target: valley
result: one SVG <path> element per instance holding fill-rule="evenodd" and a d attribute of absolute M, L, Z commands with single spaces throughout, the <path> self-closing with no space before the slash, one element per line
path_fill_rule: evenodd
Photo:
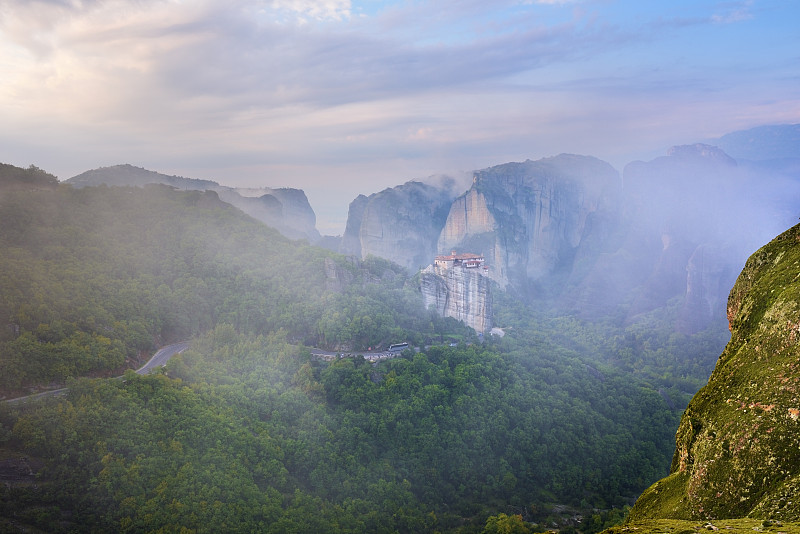
<path fill-rule="evenodd" d="M 66 385 L 58 396 L 27 403 L 0 402 L 0 531 L 411 532 L 576 531 L 592 534 L 631 518 L 614 532 L 742 529 L 758 518 L 753 528 L 789 532 L 795 527 L 793 445 L 779 437 L 791 435 L 794 345 L 795 228 L 800 182 L 789 163 L 739 162 L 714 146 L 682 145 L 649 162 L 632 162 L 620 173 L 597 158 L 567 154 L 478 170 L 466 191 L 447 180 L 408 183 L 353 200 L 343 236 L 319 236 L 305 193 L 285 187 L 247 191 L 127 166 L 99 168 L 63 183 L 39 168 L 0 167 L 0 393 L 7 399 Z M 143 367 L 137 363 L 163 345 L 170 349 Z M 715 467 L 737 475 L 733 482 L 715 478 Z M 779 233 L 781 237 L 746 262 L 748 256 Z M 758 458 L 769 458 L 769 476 L 758 469 Z M 753 491 L 738 495 L 741 480 Z"/>

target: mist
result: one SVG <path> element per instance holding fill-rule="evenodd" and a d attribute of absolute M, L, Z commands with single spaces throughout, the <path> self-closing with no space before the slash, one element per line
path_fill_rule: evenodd
<path fill-rule="evenodd" d="M 0 12 L 0 401 L 64 387 L 63 396 L 23 403 L 0 402 L 0 531 L 58 532 L 543 532 L 594 534 L 623 521 L 631 503 L 670 470 L 681 415 L 708 378 L 728 341 L 728 293 L 751 253 L 797 222 L 800 211 L 800 124 L 798 4 L 757 0 L 649 2 L 626 0 L 369 1 L 343 0 L 3 0 Z M 468 274 L 481 284 L 426 284 L 421 270 L 452 250 L 482 257 Z M 787 394 L 786 405 L 755 397 L 748 410 L 777 422 L 737 441 L 746 444 L 793 432 L 799 411 Z M 132 372 L 158 348 L 178 341 L 191 346 L 145 377 Z M 500 333 L 478 332 L 446 310 L 468 310 L 472 299 Z M 783 376 L 772 378 L 782 386 L 799 382 L 793 353 Z M 396 343 L 408 349 L 370 360 Z M 715 438 L 713 420 L 698 443 Z M 425 291 L 436 293 L 437 305 L 426 307 Z M 763 481 L 781 484 L 775 469 Z"/>

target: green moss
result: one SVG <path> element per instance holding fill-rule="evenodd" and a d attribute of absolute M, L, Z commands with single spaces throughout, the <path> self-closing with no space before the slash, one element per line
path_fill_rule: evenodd
<path fill-rule="evenodd" d="M 629 514 L 629 521 L 635 521 L 657 517 L 667 517 L 673 519 L 692 519 L 686 507 L 685 487 L 687 480 L 686 473 L 676 472 L 657 482 L 648 488 L 639 498 Z"/>
<path fill-rule="evenodd" d="M 687 408 L 676 435 L 676 448 L 670 476 L 651 487 L 640 498 L 631 513 L 632 520 L 659 519 L 710 519 L 752 517 L 767 519 L 775 517 L 788 521 L 800 520 L 800 504 L 795 505 L 793 496 L 800 494 L 800 313 L 800 226 L 795 226 L 758 251 L 748 260 L 729 297 L 728 310 L 732 336 L 706 386 L 697 393 Z"/>

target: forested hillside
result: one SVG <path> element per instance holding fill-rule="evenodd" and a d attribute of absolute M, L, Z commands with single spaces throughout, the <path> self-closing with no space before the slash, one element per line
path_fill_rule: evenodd
<path fill-rule="evenodd" d="M 268 332 L 284 328 L 293 341 L 315 346 L 323 342 L 329 346 L 376 345 L 402 340 L 422 342 L 428 337 L 444 333 L 444 328 L 458 335 L 466 335 L 467 328 L 422 312 L 415 292 L 404 288 L 407 276 L 401 269 L 385 261 L 345 262 L 343 257 L 288 239 L 226 204 L 212 192 L 179 192 L 163 186 L 140 188 L 92 187 L 78 189 L 41 179 L 41 170 L 7 167 L 0 183 L 0 316 L 0 363 L 0 393 L 20 392 L 24 387 L 64 381 L 68 377 L 119 372 L 136 364 L 139 356 L 164 343 L 187 339 L 225 321 L 243 332 Z M 353 287 L 341 292 L 326 291 L 325 258 L 339 262 L 339 269 L 348 271 Z M 26 180 L 31 183 L 39 177 L 42 186 L 20 187 Z"/>
<path fill-rule="evenodd" d="M 7 397 L 52 383 L 69 385 L 65 396 L 23 405 L 0 405 L 0 530 L 171 532 L 263 531 L 268 532 L 471 532 L 560 527 L 593 533 L 617 518 L 635 496 L 668 470 L 675 428 L 684 405 L 707 375 L 723 341 L 713 331 L 693 336 L 674 335 L 669 322 L 657 316 L 631 327 L 615 318 L 586 325 L 574 316 L 546 316 L 505 293 L 497 292 L 497 323 L 506 327 L 506 335 L 479 343 L 471 329 L 425 310 L 411 274 L 382 259 L 355 260 L 290 240 L 220 201 L 214 193 L 182 192 L 161 186 L 143 188 L 92 187 L 76 190 L 32 167 L 0 191 L 0 325 L 0 385 Z M 325 362 L 312 357 L 309 347 L 362 348 L 406 340 L 420 349 L 374 365 L 360 358 Z M 160 344 L 191 339 L 192 349 L 173 359 L 156 377 L 126 373 L 123 380 L 104 379 L 135 367 Z"/>
<path fill-rule="evenodd" d="M 555 362 L 547 345 L 517 354 L 504 354 L 488 347 L 437 347 L 372 366 L 363 360 L 343 360 L 327 365 L 311 360 L 308 353 L 286 342 L 284 334 L 259 337 L 238 335 L 231 325 L 222 325 L 195 343 L 194 348 L 169 362 L 164 376 L 140 377 L 129 372 L 124 381 L 82 379 L 71 383 L 66 398 L 1 416 L 8 447 L 23 451 L 42 466 L 34 486 L 22 483 L 2 490 L 2 516 L 57 531 L 62 523 L 85 530 L 136 532 L 159 530 L 298 532 L 352 531 L 361 532 L 479 531 L 490 514 L 517 513 L 529 521 L 561 520 L 546 503 L 561 502 L 584 507 L 622 505 L 643 486 L 663 472 L 675 417 L 657 393 L 613 371 L 591 372 L 580 358 L 563 353 Z"/>

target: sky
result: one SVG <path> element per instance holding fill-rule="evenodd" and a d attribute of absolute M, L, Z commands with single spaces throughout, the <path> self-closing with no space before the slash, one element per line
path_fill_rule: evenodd
<path fill-rule="evenodd" d="M 0 162 L 21 166 L 36 165 L 64 180 L 92 168 L 127 163 L 167 174 L 214 180 L 229 186 L 302 187 L 317 215 L 319 231 L 333 236 L 343 232 L 349 202 L 357 196 L 436 174 L 469 174 L 473 169 L 567 152 L 595 156 L 621 169 L 629 161 L 662 156 L 670 146 L 693 142 L 760 125 L 800 123 L 800 0 L 709 1 L 705 0 L 435 0 L 429 1 L 281 0 L 0 0 Z"/>

